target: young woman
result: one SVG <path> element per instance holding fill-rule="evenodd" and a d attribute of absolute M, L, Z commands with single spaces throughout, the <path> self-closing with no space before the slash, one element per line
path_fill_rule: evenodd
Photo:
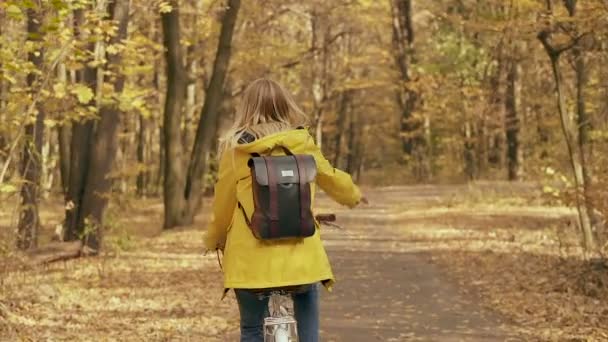
<path fill-rule="evenodd" d="M 215 187 L 215 197 L 212 220 L 208 228 L 205 243 L 207 250 L 224 249 L 224 286 L 226 290 L 234 288 L 239 306 L 241 321 L 241 342 L 263 341 L 263 323 L 268 311 L 268 294 L 271 290 L 288 289 L 293 298 L 295 317 L 298 323 L 299 340 L 303 342 L 315 342 L 319 340 L 319 282 L 330 290 L 334 280 L 329 261 L 320 238 L 318 228 L 313 236 L 295 241 L 268 242 L 256 239 L 247 224 L 242 210 L 236 206 L 238 202 L 250 216 L 254 209 L 250 171 L 247 165 L 252 153 L 265 154 L 276 146 L 284 146 L 295 154 L 308 154 L 314 157 L 318 169 L 316 184 L 337 202 L 352 208 L 363 200 L 360 191 L 348 174 L 332 167 L 323 155 L 306 129 L 307 117 L 298 107 L 288 92 L 275 82 L 267 79 L 260 79 L 255 81 L 246 89 L 233 126 L 220 141 L 220 155 L 219 179 Z"/>

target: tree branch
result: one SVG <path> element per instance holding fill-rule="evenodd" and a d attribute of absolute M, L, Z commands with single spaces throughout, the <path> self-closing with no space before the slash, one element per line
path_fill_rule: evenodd
<path fill-rule="evenodd" d="M 551 35 L 551 31 L 547 29 L 538 32 L 537 38 L 540 40 L 551 59 L 557 59 L 564 52 L 571 49 L 578 44 L 579 41 L 587 35 L 590 33 L 584 33 L 576 37 L 571 40 L 566 44 L 557 45 L 555 46 L 550 43 Z"/>
<path fill-rule="evenodd" d="M 315 55 L 320 51 L 326 48 L 331 45 L 341 37 L 348 34 L 353 33 L 350 31 L 341 31 L 329 39 L 323 46 L 319 47 L 312 47 L 302 53 L 298 59 L 285 63 L 279 66 L 281 68 L 291 68 L 301 63 L 305 58 L 311 57 Z"/>

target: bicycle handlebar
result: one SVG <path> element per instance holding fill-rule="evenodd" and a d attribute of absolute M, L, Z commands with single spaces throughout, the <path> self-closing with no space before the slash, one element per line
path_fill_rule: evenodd
<path fill-rule="evenodd" d="M 320 223 L 328 223 L 335 222 L 336 220 L 336 215 L 332 213 L 330 214 L 319 214 L 315 216 L 315 219 Z"/>

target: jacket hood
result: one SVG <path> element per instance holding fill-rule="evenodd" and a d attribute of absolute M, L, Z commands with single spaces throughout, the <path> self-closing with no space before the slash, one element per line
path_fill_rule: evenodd
<path fill-rule="evenodd" d="M 236 145 L 235 149 L 247 153 L 259 153 L 261 154 L 276 147 L 283 146 L 291 150 L 297 150 L 304 146 L 314 142 L 314 140 L 307 129 L 301 129 L 295 129 L 283 131 L 268 135 L 258 139 L 250 143 Z"/>

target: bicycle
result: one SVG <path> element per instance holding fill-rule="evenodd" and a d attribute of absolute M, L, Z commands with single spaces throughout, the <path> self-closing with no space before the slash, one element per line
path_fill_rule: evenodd
<path fill-rule="evenodd" d="M 266 295 L 269 299 L 268 307 L 269 313 L 269 317 L 264 318 L 264 324 L 263 328 L 264 334 L 264 342 L 298 342 L 297 321 L 293 315 L 293 311 L 289 309 L 288 305 L 291 300 L 290 296 L 297 291 L 297 288 L 287 290 L 283 289 L 273 290 Z M 319 224 L 340 228 L 340 226 L 334 223 L 337 220 L 335 214 L 322 214 L 314 216 Z"/>
<path fill-rule="evenodd" d="M 269 316 L 264 319 L 264 324 L 263 328 L 264 336 L 264 342 L 298 342 L 297 323 L 292 310 L 289 308 L 292 294 L 296 293 L 301 286 L 296 286 L 287 288 L 273 290 L 266 294 L 260 295 L 269 298 L 268 307 Z M 316 221 L 322 225 L 330 226 L 335 228 L 342 229 L 339 225 L 335 224 L 336 218 L 336 214 L 320 214 L 315 216 Z M 217 258 L 220 269 L 223 269 L 220 254 L 221 249 L 216 249 Z"/>

